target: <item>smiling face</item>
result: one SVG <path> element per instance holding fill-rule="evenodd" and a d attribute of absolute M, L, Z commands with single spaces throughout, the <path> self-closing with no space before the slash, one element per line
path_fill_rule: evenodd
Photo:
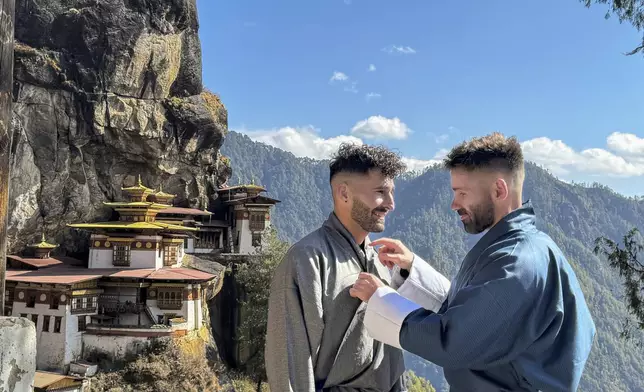
<path fill-rule="evenodd" d="M 394 180 L 383 175 L 381 171 L 374 169 L 365 174 L 355 173 L 344 175 L 338 179 L 342 182 L 337 187 L 336 204 L 336 210 L 341 215 L 351 219 L 351 223 L 347 222 L 351 227 L 369 233 L 384 232 L 386 215 L 394 209 Z"/>
<path fill-rule="evenodd" d="M 394 209 L 394 184 L 393 180 L 382 175 L 382 173 L 376 170 L 371 170 L 369 174 L 357 177 L 351 187 L 351 217 L 365 232 L 382 232 L 385 228 L 385 218 L 388 213 Z"/>
<path fill-rule="evenodd" d="M 469 171 L 462 169 L 453 169 L 450 171 L 451 177 L 451 183 L 454 197 L 451 208 L 458 213 L 464 226 L 466 232 L 472 234 L 476 234 L 480 233 L 494 225 L 496 213 L 496 206 L 494 200 L 495 181 L 489 173 L 477 171 Z"/>

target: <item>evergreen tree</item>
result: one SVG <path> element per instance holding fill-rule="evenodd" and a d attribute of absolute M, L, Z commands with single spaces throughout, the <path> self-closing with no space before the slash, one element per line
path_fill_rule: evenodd
<path fill-rule="evenodd" d="M 633 315 L 636 319 L 637 327 L 644 332 L 644 265 L 641 254 L 644 250 L 644 244 L 637 228 L 632 228 L 623 238 L 624 247 L 623 248 L 617 243 L 605 237 L 598 237 L 595 241 L 594 253 L 603 255 L 608 259 L 610 266 L 618 270 L 622 278 L 626 296 L 626 302 L 629 313 Z M 627 317 L 623 327 L 622 336 L 628 339 L 634 336 L 630 327 L 630 321 Z M 641 341 L 637 344 L 641 345 Z"/>
<path fill-rule="evenodd" d="M 267 329 L 268 304 L 271 280 L 275 269 L 284 257 L 289 245 L 278 238 L 276 230 L 272 227 L 264 234 L 262 247 L 259 253 L 259 257 L 253 258 L 251 262 L 236 264 L 235 280 L 245 293 L 244 300 L 239 303 L 243 310 L 243 315 L 239 329 L 239 340 L 245 346 L 250 348 L 250 355 L 243 367 L 243 371 L 257 382 L 257 391 L 261 391 L 261 383 L 267 380 L 264 363 L 264 357 L 265 337 Z"/>

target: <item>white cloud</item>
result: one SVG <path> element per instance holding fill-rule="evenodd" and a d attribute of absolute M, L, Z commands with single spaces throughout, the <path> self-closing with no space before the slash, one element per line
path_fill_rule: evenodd
<path fill-rule="evenodd" d="M 351 80 L 349 76 L 343 72 L 335 71 L 328 82 L 332 84 L 337 83 L 344 86 L 343 90 L 347 92 L 356 93 L 358 92 L 357 86 L 358 82 Z"/>
<path fill-rule="evenodd" d="M 351 130 L 351 134 L 360 137 L 367 139 L 406 139 L 411 132 L 411 129 L 397 117 L 393 118 L 387 118 L 379 115 L 377 116 L 372 116 L 366 119 L 357 122 Z"/>
<path fill-rule="evenodd" d="M 376 71 L 376 66 L 374 64 L 370 64 L 367 70 L 368 72 L 372 72 Z"/>
<path fill-rule="evenodd" d="M 337 71 L 335 71 L 332 75 L 330 79 L 330 82 L 339 81 L 346 81 L 349 79 L 347 75 L 345 73 Z"/>
<path fill-rule="evenodd" d="M 437 164 L 441 164 L 444 157 L 447 154 L 448 150 L 440 149 L 431 160 L 424 160 L 413 158 L 403 157 L 402 160 L 407 166 L 407 171 L 415 171 L 417 172 L 422 171 L 429 166 L 433 166 Z"/>
<path fill-rule="evenodd" d="M 442 134 L 435 137 L 435 142 L 439 144 L 446 142 L 449 138 L 449 134 Z"/>
<path fill-rule="evenodd" d="M 252 139 L 292 153 L 298 157 L 307 157 L 317 159 L 327 159 L 338 149 L 341 143 L 348 142 L 359 144 L 363 144 L 362 140 L 356 137 L 347 135 L 342 135 L 325 139 L 319 136 L 319 131 L 312 126 L 307 126 L 303 127 L 285 127 L 277 129 L 248 131 L 243 129 L 234 131 L 246 134 Z"/>
<path fill-rule="evenodd" d="M 353 93 L 357 93 L 358 92 L 357 87 L 357 82 L 353 81 L 349 83 L 344 87 L 344 91 Z"/>
<path fill-rule="evenodd" d="M 372 99 L 380 98 L 382 94 L 371 92 L 367 94 L 366 93 L 365 98 L 368 102 L 369 101 Z"/>
<path fill-rule="evenodd" d="M 383 51 L 390 54 L 415 54 L 416 52 L 417 51 L 409 46 L 402 46 L 390 45 L 386 47 L 381 50 Z"/>
<path fill-rule="evenodd" d="M 365 143 L 358 137 L 347 135 L 343 135 L 327 138 L 320 137 L 318 130 L 311 126 L 306 126 L 302 127 L 285 127 L 276 129 L 262 130 L 257 130 L 235 129 L 234 131 L 246 134 L 255 141 L 267 144 L 272 146 L 292 153 L 298 157 L 306 157 L 316 159 L 328 159 L 336 152 L 341 143 L 347 142 L 361 145 Z M 410 157 L 403 157 L 403 161 L 407 165 L 408 171 L 421 171 L 425 168 L 434 164 L 439 163 L 447 150 L 440 150 L 432 159 L 426 160 Z"/>
<path fill-rule="evenodd" d="M 558 176 L 573 176 L 577 174 L 596 176 L 621 177 L 644 176 L 644 139 L 632 134 L 614 133 L 607 137 L 607 149 L 597 148 L 592 148 L 576 151 L 561 140 L 554 140 L 544 137 L 528 140 L 521 143 L 525 158 L 545 167 Z"/>
<path fill-rule="evenodd" d="M 644 138 L 640 138 L 633 134 L 615 132 L 607 137 L 607 147 L 617 153 L 621 153 L 625 155 L 639 155 L 640 157 L 644 157 Z"/>
<path fill-rule="evenodd" d="M 595 179 L 602 182 L 608 181 L 612 178 L 629 178 L 644 176 L 644 139 L 634 134 L 613 133 L 606 138 L 606 148 L 590 148 L 582 150 L 576 150 L 561 140 L 555 140 L 545 137 L 534 138 L 521 143 L 525 158 L 546 168 L 563 181 L 586 181 Z M 356 123 L 350 134 L 324 138 L 314 126 L 289 127 L 261 130 L 249 130 L 241 129 L 236 131 L 247 134 L 252 139 L 290 152 L 299 157 L 307 157 L 315 159 L 327 159 L 335 152 L 341 143 L 346 142 L 361 144 L 367 139 L 405 139 L 412 132 L 399 118 L 388 118 L 381 116 L 372 116 Z M 440 149 L 430 160 L 407 156 L 403 158 L 410 171 L 420 171 L 427 167 L 438 163 L 447 153 L 448 149 Z"/>

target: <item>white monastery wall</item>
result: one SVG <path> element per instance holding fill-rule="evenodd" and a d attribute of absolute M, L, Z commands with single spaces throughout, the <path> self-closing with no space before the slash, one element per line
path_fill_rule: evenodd
<path fill-rule="evenodd" d="M 37 352 L 36 363 L 37 368 L 42 370 L 55 369 L 60 369 L 64 368 L 66 331 L 66 316 L 69 311 L 70 305 L 59 304 L 58 309 L 50 309 L 50 304 L 37 303 L 32 307 L 27 307 L 25 302 L 16 302 L 13 303 L 12 316 L 19 317 L 24 314 L 35 324 L 36 348 Z M 60 332 L 54 332 L 56 316 L 61 318 Z M 48 327 L 43 324 L 46 314 L 50 318 Z"/>
<path fill-rule="evenodd" d="M 89 353 L 95 350 L 106 353 L 115 358 L 122 358 L 131 353 L 138 353 L 149 345 L 151 338 L 143 337 L 108 335 L 94 335 L 89 333 L 83 334 L 84 353 Z"/>

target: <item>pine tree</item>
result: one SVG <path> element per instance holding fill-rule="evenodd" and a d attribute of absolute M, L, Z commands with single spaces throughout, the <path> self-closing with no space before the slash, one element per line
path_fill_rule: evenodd
<path fill-rule="evenodd" d="M 243 315 L 239 329 L 239 341 L 245 346 L 250 348 L 251 353 L 243 367 L 244 373 L 253 378 L 257 383 L 257 391 L 261 391 L 261 383 L 266 381 L 266 376 L 264 362 L 265 337 L 267 329 L 268 305 L 271 281 L 275 269 L 281 261 L 288 249 L 288 244 L 279 240 L 276 230 L 271 228 L 264 234 L 262 247 L 257 257 L 250 262 L 238 264 L 236 268 L 235 277 L 238 285 L 244 289 L 245 299 L 239 303 L 243 310 Z"/>
<path fill-rule="evenodd" d="M 637 327 L 644 332 L 644 263 L 640 253 L 644 251 L 644 244 L 637 228 L 632 228 L 623 238 L 624 247 L 623 248 L 617 243 L 603 236 L 596 239 L 594 251 L 596 255 L 603 255 L 608 259 L 610 266 L 618 270 L 620 275 L 623 279 L 623 285 L 625 290 L 626 300 L 626 304 L 629 311 L 636 319 Z M 628 338 L 632 337 L 632 331 L 630 327 L 630 320 L 626 319 L 622 333 L 623 337 Z"/>

